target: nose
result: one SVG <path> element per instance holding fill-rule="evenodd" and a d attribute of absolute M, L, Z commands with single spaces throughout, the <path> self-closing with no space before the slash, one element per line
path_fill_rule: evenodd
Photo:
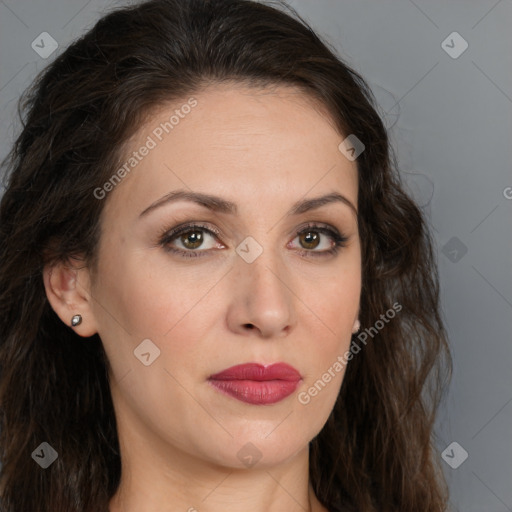
<path fill-rule="evenodd" d="M 245 335 L 249 334 L 265 338 L 277 338 L 285 336 L 292 330 L 296 322 L 296 298 L 292 290 L 291 276 L 277 256 L 264 251 L 254 262 L 248 263 L 241 258 L 237 259 L 231 278 L 232 294 L 227 315 L 228 326 L 234 332 Z"/>

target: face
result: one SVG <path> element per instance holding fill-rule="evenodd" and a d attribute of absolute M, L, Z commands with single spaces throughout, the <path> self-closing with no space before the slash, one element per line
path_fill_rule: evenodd
<path fill-rule="evenodd" d="M 356 166 L 337 149 L 343 138 L 323 114 L 298 90 L 283 87 L 269 90 L 217 85 L 155 112 L 130 142 L 123 163 L 128 161 L 122 181 L 106 193 L 103 215 L 98 269 L 91 281 L 92 313 L 112 368 L 111 384 L 120 437 L 142 445 L 163 460 L 195 459 L 227 467 L 242 467 L 256 457 L 260 466 L 278 465 L 304 450 L 330 416 L 345 372 L 334 365 L 348 349 L 358 313 L 361 284 L 361 256 L 356 214 L 358 181 Z"/>

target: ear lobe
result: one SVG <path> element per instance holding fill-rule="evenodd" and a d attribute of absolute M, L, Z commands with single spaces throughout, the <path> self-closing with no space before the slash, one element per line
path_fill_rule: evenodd
<path fill-rule="evenodd" d="M 50 304 L 55 312 L 64 323 L 74 329 L 77 334 L 84 337 L 88 337 L 97 333 L 96 323 L 93 314 L 92 307 L 92 299 L 89 292 L 90 286 L 90 282 L 88 269 L 83 266 L 79 268 L 74 266 L 69 262 L 58 262 L 50 266 L 45 266 L 43 270 L 43 280 L 47 297 Z M 72 317 L 78 314 L 82 316 L 82 322 L 78 325 L 72 327 Z"/>

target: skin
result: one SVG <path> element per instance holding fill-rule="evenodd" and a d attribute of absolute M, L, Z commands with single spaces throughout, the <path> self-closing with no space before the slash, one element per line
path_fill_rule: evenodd
<path fill-rule="evenodd" d="M 123 472 L 120 487 L 110 503 L 110 512 L 231 511 L 326 511 L 315 496 L 308 478 L 308 443 L 319 433 L 332 411 L 345 371 L 339 372 L 306 406 L 299 402 L 298 394 L 309 389 L 348 348 L 357 321 L 361 288 L 361 255 L 356 213 L 344 202 L 332 202 L 299 215 L 286 216 L 295 202 L 337 192 L 357 208 L 357 167 L 337 149 L 344 138 L 311 100 L 295 88 L 280 86 L 271 90 L 224 84 L 212 85 L 193 96 L 199 103 L 162 139 L 108 195 L 101 219 L 102 232 L 97 271 L 72 260 L 45 268 L 44 281 L 50 304 L 68 326 L 73 315 L 80 312 L 84 321 L 73 329 L 81 336 L 100 335 L 112 368 L 111 386 L 120 440 Z M 294 394 L 273 405 L 251 405 L 222 394 L 207 382 L 209 376 L 229 367 L 246 362 L 286 362 L 298 370 L 303 378 Z M 203 231 L 203 245 L 188 250 L 194 240 L 178 237 L 169 245 L 184 250 L 204 252 L 202 257 L 187 258 L 168 252 L 159 244 L 159 232 L 185 222 L 200 222 L 221 232 L 218 238 Z M 165 204 L 140 217 L 142 210 L 176 189 L 213 194 L 237 204 L 238 214 L 215 212 L 186 200 Z M 316 244 L 296 235 L 309 221 L 329 226 L 349 238 L 335 255 L 314 256 L 334 245 L 329 235 L 308 229 L 321 238 Z M 128 144 L 127 156 L 142 146 L 154 129 L 188 99 L 156 110 Z M 249 264 L 235 250 L 248 235 L 254 238 L 264 251 Z M 159 348 L 160 356 L 146 367 L 133 352 L 145 338 Z M 248 468 L 236 454 L 251 442 L 262 458 Z"/>

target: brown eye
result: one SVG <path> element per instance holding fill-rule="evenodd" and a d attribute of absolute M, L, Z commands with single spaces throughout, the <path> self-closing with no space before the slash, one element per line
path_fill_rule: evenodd
<path fill-rule="evenodd" d="M 308 249 L 314 249 L 320 244 L 320 240 L 319 234 L 311 231 L 307 231 L 309 232 L 304 232 L 299 235 L 299 239 L 301 244 L 303 248 Z"/>
<path fill-rule="evenodd" d="M 190 249 L 195 249 L 201 246 L 204 240 L 202 231 L 194 230 L 196 231 L 189 231 L 181 235 L 180 238 L 181 242 L 185 248 Z"/>
<path fill-rule="evenodd" d="M 296 245 L 296 249 L 299 249 L 299 253 L 306 257 L 314 257 L 331 256 L 337 253 L 340 248 L 345 247 L 348 238 L 332 228 L 322 225 L 313 225 L 307 226 L 296 234 L 296 238 L 291 246 Z"/>
<path fill-rule="evenodd" d="M 197 257 L 210 255 L 212 249 L 225 249 L 226 247 L 219 241 L 220 233 L 200 224 L 186 224 L 170 230 L 166 230 L 161 234 L 159 243 L 167 252 L 171 252 L 184 257 Z M 336 254 L 339 248 L 344 247 L 348 239 L 336 230 L 324 226 L 308 225 L 303 230 L 296 233 L 296 238 L 287 246 L 291 248 L 298 242 L 299 246 L 294 247 L 305 257 L 318 257 Z"/>
<path fill-rule="evenodd" d="M 196 224 L 182 225 L 170 230 L 166 229 L 160 236 L 159 244 L 167 251 L 186 257 L 195 257 L 208 255 L 211 249 L 221 249 L 225 248 L 222 243 L 217 242 L 219 238 L 219 233 L 208 227 Z"/>

